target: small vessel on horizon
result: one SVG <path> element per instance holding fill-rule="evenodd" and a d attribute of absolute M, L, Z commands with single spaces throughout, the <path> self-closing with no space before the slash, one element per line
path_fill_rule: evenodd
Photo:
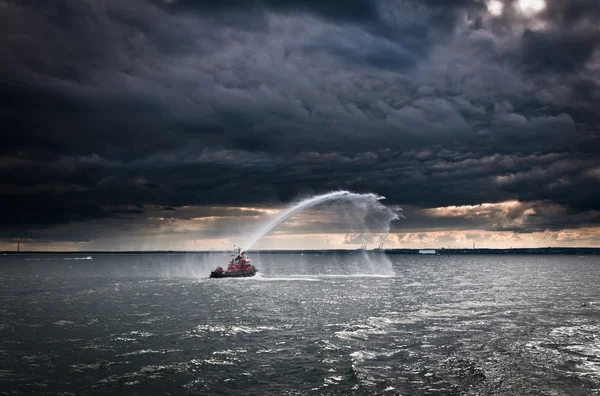
<path fill-rule="evenodd" d="M 251 259 L 247 257 L 246 252 L 242 252 L 240 247 L 237 250 L 237 254 L 232 254 L 226 270 L 219 266 L 215 270 L 210 273 L 210 278 L 240 277 L 251 277 L 255 275 L 257 271 L 255 267 L 251 264 Z"/>

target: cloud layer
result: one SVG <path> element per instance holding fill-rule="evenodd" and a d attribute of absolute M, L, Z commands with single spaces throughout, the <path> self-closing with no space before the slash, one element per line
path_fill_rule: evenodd
<path fill-rule="evenodd" d="M 224 1 L 154 0 L 18 1 L 0 0 L 0 109 L 4 131 L 0 136 L 0 203 L 7 209 L 0 226 L 0 237 L 73 241 L 101 237 L 93 231 L 145 226 L 153 222 L 155 208 L 174 208 L 179 217 L 183 207 L 201 208 L 194 218 L 211 217 L 228 207 L 272 208 L 303 195 L 343 189 L 386 195 L 389 204 L 407 206 L 407 221 L 396 225 L 398 232 L 446 228 L 526 233 L 598 227 L 600 181 L 600 27 L 600 2 L 589 0 L 546 0 L 541 8 L 529 7 L 525 0 L 503 2 L 499 9 L 477 0 L 283 1 Z M 518 215 L 500 210 L 486 216 L 440 216 L 443 210 L 468 215 L 481 203 L 515 202 Z"/>

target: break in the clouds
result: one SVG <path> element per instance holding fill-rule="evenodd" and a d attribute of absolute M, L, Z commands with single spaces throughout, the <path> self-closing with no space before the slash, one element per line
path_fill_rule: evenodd
<path fill-rule="evenodd" d="M 85 0 L 0 0 L 0 204 L 4 209 L 0 229 L 4 247 L 20 239 L 36 247 L 89 248 L 217 248 L 238 238 L 236 223 L 255 224 L 284 203 L 309 194 L 341 189 L 385 195 L 389 205 L 405 207 L 406 220 L 396 222 L 388 246 L 463 245 L 468 238 L 497 245 L 598 244 L 600 175 L 600 26 L 600 3 L 594 0 L 457 0 L 303 1 Z M 349 246 L 354 239 L 322 211 L 287 224 L 272 239 L 283 238 L 280 247 Z"/>

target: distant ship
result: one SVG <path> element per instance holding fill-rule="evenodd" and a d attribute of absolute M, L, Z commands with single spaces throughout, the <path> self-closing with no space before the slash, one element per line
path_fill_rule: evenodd
<path fill-rule="evenodd" d="M 210 278 L 240 277 L 251 277 L 255 275 L 257 271 L 255 267 L 251 264 L 251 259 L 246 256 L 246 252 L 242 252 L 239 247 L 236 254 L 232 254 L 226 271 L 220 266 L 210 273 Z"/>

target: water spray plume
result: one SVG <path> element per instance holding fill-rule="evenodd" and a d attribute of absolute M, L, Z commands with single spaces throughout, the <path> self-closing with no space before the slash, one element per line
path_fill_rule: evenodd
<path fill-rule="evenodd" d="M 378 202 L 386 197 L 371 193 L 365 194 L 360 194 L 347 191 L 336 191 L 325 194 L 311 197 L 299 202 L 286 209 L 282 212 L 270 223 L 255 236 L 241 251 L 247 251 L 264 236 L 281 223 L 290 217 L 306 209 L 325 202 L 334 201 L 355 201 L 362 202 L 374 205 L 376 209 L 383 209 L 389 212 L 388 229 L 384 230 L 389 232 L 389 222 L 398 219 L 398 215 Z"/>

